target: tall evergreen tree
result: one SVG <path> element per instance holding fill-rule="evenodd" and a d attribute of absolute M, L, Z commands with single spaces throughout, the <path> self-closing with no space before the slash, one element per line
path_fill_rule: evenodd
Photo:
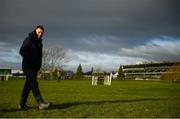
<path fill-rule="evenodd" d="M 121 67 L 120 65 L 118 72 L 118 74 L 117 79 L 122 80 L 126 79 L 125 78 L 123 71 L 122 65 Z"/>
<path fill-rule="evenodd" d="M 84 78 L 83 77 L 82 67 L 80 63 L 77 69 L 75 78 L 78 79 Z"/>
<path fill-rule="evenodd" d="M 93 66 L 91 69 L 91 76 L 93 72 Z"/>

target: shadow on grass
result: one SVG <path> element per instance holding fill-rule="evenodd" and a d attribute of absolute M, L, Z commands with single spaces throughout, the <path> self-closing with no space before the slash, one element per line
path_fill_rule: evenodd
<path fill-rule="evenodd" d="M 134 102 L 149 101 L 159 101 L 172 100 L 168 98 L 160 98 L 158 99 L 141 99 L 125 100 L 113 100 L 107 101 L 109 100 L 105 101 L 93 101 L 81 102 L 77 102 L 58 104 L 52 104 L 48 109 L 48 110 L 59 109 L 64 109 L 74 106 L 86 104 L 86 105 L 93 104 L 98 104 L 113 103 L 123 103 Z M 26 110 L 20 110 L 17 108 L 11 108 L 7 109 L 2 109 L 1 108 L 0 113 L 17 112 L 28 111 Z M 37 107 L 33 107 L 29 109 L 27 110 L 36 109 L 37 109 Z"/>
<path fill-rule="evenodd" d="M 24 109 L 12 108 L 4 109 L 0 109 L 0 113 L 4 113 L 15 112 L 20 112 L 27 111 L 33 109 L 37 108 L 36 109 L 38 108 L 36 107 L 31 107 L 28 109 L 26 109 L 22 110 Z"/>
<path fill-rule="evenodd" d="M 126 100 L 119 100 L 105 101 L 94 101 L 90 102 L 92 101 L 86 102 L 75 102 L 71 103 L 70 101 L 70 103 L 56 104 L 52 104 L 49 109 L 51 110 L 52 109 L 63 109 L 68 108 L 74 106 L 86 104 L 86 105 L 91 104 L 98 104 L 113 103 L 123 103 L 134 102 L 149 101 L 162 101 L 169 100 L 169 98 L 163 98 L 159 99 L 140 99 Z"/>

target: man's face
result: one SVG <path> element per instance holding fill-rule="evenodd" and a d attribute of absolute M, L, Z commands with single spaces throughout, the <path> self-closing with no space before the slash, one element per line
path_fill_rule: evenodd
<path fill-rule="evenodd" d="M 42 37 L 44 32 L 41 28 L 37 28 L 36 31 L 37 38 L 41 38 Z"/>

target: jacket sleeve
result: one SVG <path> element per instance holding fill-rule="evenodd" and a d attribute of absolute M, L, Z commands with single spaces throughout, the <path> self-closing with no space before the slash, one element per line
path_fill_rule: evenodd
<path fill-rule="evenodd" d="M 31 40 L 28 38 L 26 38 L 23 43 L 21 47 L 19 52 L 22 57 L 28 59 L 30 58 L 29 54 L 30 56 L 29 52 L 30 54 L 29 50 L 30 52 Z"/>

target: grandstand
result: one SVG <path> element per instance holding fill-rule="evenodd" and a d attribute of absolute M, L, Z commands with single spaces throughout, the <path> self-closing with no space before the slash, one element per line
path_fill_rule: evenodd
<path fill-rule="evenodd" d="M 160 76 L 164 73 L 166 73 L 169 68 L 174 65 L 179 64 L 180 64 L 180 62 L 162 62 L 160 63 L 146 63 L 142 64 L 128 65 L 122 65 L 123 72 L 125 76 L 125 78 L 129 78 L 132 79 L 130 78 L 137 80 L 141 80 L 146 79 L 144 80 L 153 79 L 160 79 Z"/>

